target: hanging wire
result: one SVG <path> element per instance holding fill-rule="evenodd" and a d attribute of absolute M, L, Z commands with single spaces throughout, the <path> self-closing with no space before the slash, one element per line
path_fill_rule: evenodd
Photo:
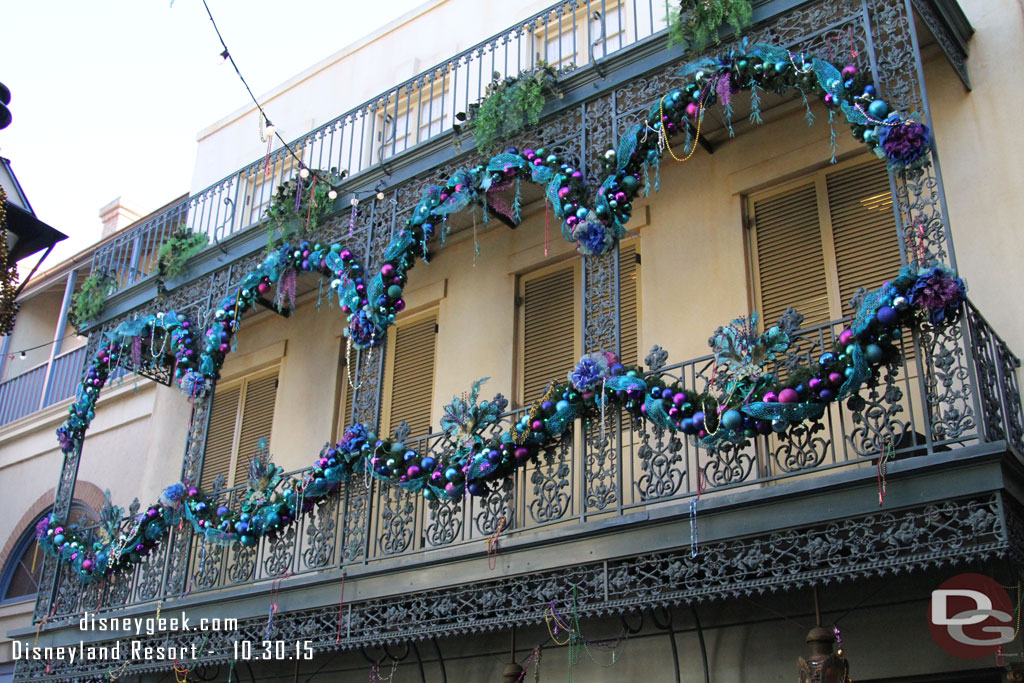
<path fill-rule="evenodd" d="M 258 101 L 250 87 L 241 72 L 222 36 L 206 0 L 202 0 L 204 6 L 218 38 L 223 48 L 221 55 L 230 62 L 236 73 L 263 119 L 269 127 L 272 124 L 265 111 Z M 275 127 L 274 134 L 292 157 L 302 166 L 304 166 L 303 160 L 291 147 L 284 139 Z"/>

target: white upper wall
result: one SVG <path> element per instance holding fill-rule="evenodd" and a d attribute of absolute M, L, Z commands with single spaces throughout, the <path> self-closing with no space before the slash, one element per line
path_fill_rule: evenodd
<path fill-rule="evenodd" d="M 284 139 L 292 140 L 347 111 L 553 4 L 554 0 L 533 0 L 503 3 L 481 3 L 474 0 L 430 0 L 421 6 L 297 75 L 258 99 Z M 235 111 L 199 133 L 196 163 L 191 186 L 191 193 L 197 193 L 265 154 L 266 145 L 260 141 L 258 112 L 253 105 Z"/>

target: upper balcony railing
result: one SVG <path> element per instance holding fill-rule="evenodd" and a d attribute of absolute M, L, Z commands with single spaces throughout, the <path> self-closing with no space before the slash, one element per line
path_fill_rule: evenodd
<path fill-rule="evenodd" d="M 670 4 L 664 0 L 564 0 L 394 87 L 290 142 L 290 147 L 309 168 L 347 170 L 350 178 L 384 167 L 405 152 L 452 129 L 455 115 L 481 100 L 491 79 L 512 77 L 545 61 L 563 73 L 592 64 L 608 55 L 637 44 L 664 30 L 664 19 L 670 12 Z M 136 226 L 96 249 L 93 265 L 113 272 L 120 287 L 130 286 L 154 273 L 157 252 L 164 239 L 180 224 L 208 235 L 212 245 L 262 222 L 275 189 L 298 172 L 300 164 L 283 146 Z"/>
<path fill-rule="evenodd" d="M 906 364 L 881 372 L 878 382 L 848 401 L 830 403 L 822 419 L 789 429 L 784 436 L 773 434 L 752 437 L 745 444 L 710 450 L 697 448 L 690 439 L 610 411 L 601 424 L 583 429 L 579 423 L 562 443 L 508 480 L 492 484 L 487 495 L 456 502 L 429 500 L 396 487 L 357 477 L 272 539 L 263 537 L 255 548 L 210 545 L 186 526 L 172 530 L 172 535 L 131 571 L 80 590 L 76 578 L 64 571 L 54 603 L 54 617 L 219 590 L 339 567 L 381 569 L 432 561 L 440 549 L 454 549 L 456 554 L 478 552 L 482 542 L 495 532 L 525 540 L 538 531 L 557 526 L 561 538 L 594 530 L 592 522 L 620 518 L 639 511 L 673 506 L 678 515 L 702 487 L 705 498 L 729 491 L 762 492 L 782 482 L 872 466 L 891 444 L 895 457 L 925 464 L 930 456 L 986 444 L 1024 459 L 1024 415 L 1016 372 L 1020 363 L 971 303 L 962 319 L 936 336 L 903 338 Z M 848 319 L 807 328 L 795 335 L 791 350 L 776 362 L 775 373 L 784 373 L 830 350 Z M 705 356 L 655 370 L 698 391 L 711 388 L 713 357 Z M 454 446 L 444 433 L 405 441 L 411 449 L 440 458 Z M 239 508 L 246 494 L 245 486 L 213 492 L 214 504 Z M 506 413 L 490 433 L 503 432 L 521 416 L 522 410 Z"/>

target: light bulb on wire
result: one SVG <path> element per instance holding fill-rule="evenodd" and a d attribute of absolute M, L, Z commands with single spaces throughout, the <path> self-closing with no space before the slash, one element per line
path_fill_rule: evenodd
<path fill-rule="evenodd" d="M 309 177 L 309 170 L 306 168 L 302 168 L 299 173 L 299 174 L 301 178 L 305 179 Z"/>
<path fill-rule="evenodd" d="M 332 188 L 328 193 L 328 198 L 332 201 L 337 199 L 338 195 L 337 191 Z"/>

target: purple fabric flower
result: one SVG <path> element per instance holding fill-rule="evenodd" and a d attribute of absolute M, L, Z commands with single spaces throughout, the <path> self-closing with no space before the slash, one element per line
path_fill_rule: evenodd
<path fill-rule="evenodd" d="M 960 306 L 966 296 L 966 287 L 963 281 L 941 266 L 937 266 L 921 274 L 908 293 L 908 300 L 912 306 L 928 313 L 930 322 L 934 325 L 953 321 L 959 313 Z"/>
<path fill-rule="evenodd" d="M 879 126 L 878 141 L 891 166 L 909 168 L 923 161 L 931 145 L 932 138 L 928 126 L 918 122 L 905 123 L 897 114 L 893 114 L 884 121 L 888 125 Z"/>
<path fill-rule="evenodd" d="M 350 453 L 358 453 L 361 449 L 363 445 L 367 443 L 368 437 L 368 433 L 365 426 L 359 422 L 346 429 L 342 437 L 337 445 L 338 450 Z"/>
<path fill-rule="evenodd" d="M 375 324 L 369 320 L 365 309 L 359 309 L 353 316 L 348 326 L 348 335 L 353 341 L 355 345 L 361 348 L 366 348 L 379 345 L 382 340 L 382 335 L 377 332 Z"/>
<path fill-rule="evenodd" d="M 50 516 L 48 515 L 39 520 L 36 526 L 36 539 L 38 539 L 45 535 L 49 527 L 50 521 Z"/>
<path fill-rule="evenodd" d="M 62 425 L 57 431 L 58 440 L 61 451 L 67 453 L 74 449 L 75 443 L 75 436 L 71 429 L 69 429 L 67 425 Z"/>

